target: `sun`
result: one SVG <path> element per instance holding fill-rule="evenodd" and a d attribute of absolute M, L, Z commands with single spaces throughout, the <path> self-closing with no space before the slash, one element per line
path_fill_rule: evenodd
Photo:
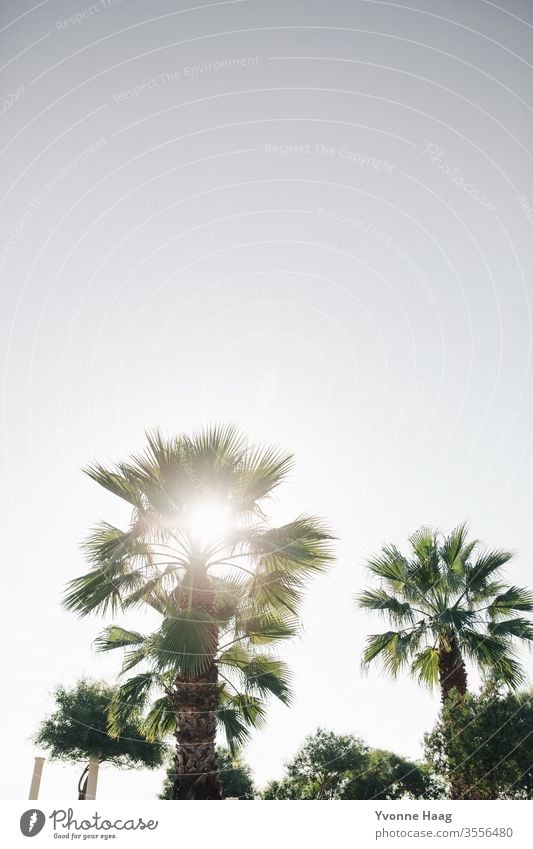
<path fill-rule="evenodd" d="M 203 548 L 211 547 L 224 538 L 231 527 L 231 520 L 229 506 L 225 503 L 214 499 L 199 502 L 193 507 L 186 522 L 186 528 L 196 544 Z"/>

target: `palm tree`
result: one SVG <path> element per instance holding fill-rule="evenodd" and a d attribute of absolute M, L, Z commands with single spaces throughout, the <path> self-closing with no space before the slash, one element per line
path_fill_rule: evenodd
<path fill-rule="evenodd" d="M 360 607 L 380 611 L 395 629 L 369 636 L 363 655 L 363 666 L 381 658 L 386 671 L 394 676 L 405 667 L 423 684 L 431 686 L 439 684 L 443 702 L 454 687 L 463 696 L 467 691 L 467 673 L 465 661 L 470 661 L 484 673 L 493 675 L 514 689 L 524 680 L 523 670 L 517 660 L 514 642 L 533 639 L 533 628 L 530 621 L 517 613 L 530 613 L 533 609 L 533 593 L 526 589 L 502 583 L 501 570 L 512 557 L 510 552 L 498 550 L 478 552 L 479 541 L 467 541 L 467 525 L 461 524 L 446 537 L 431 528 L 423 527 L 410 537 L 411 555 L 407 558 L 393 545 L 384 546 L 379 555 L 367 562 L 368 569 L 381 580 L 378 588 L 365 590 L 357 599 Z"/>
<path fill-rule="evenodd" d="M 85 543 L 85 552 L 92 569 L 69 583 L 64 605 L 79 614 L 128 612 L 139 605 L 147 605 L 161 616 L 159 628 L 148 635 L 111 625 L 97 640 L 99 650 L 126 649 L 122 673 L 141 665 L 141 671 L 123 683 L 111 708 L 110 732 L 119 735 L 122 725 L 152 705 L 142 726 L 149 739 L 174 729 L 177 741 L 176 778 L 173 798 L 220 798 L 215 746 L 217 722 L 223 727 L 232 746 L 240 744 L 265 715 L 265 699 L 272 694 L 287 704 L 290 698 L 288 669 L 267 647 L 294 636 L 299 629 L 298 604 L 308 579 L 332 561 L 330 535 L 320 520 L 305 514 L 280 527 L 270 527 L 264 504 L 292 468 L 292 456 L 276 448 L 254 446 L 233 426 L 214 426 L 189 436 L 166 438 L 158 431 L 148 433 L 145 451 L 110 469 L 96 463 L 85 470 L 90 477 L 126 502 L 132 510 L 131 521 L 125 531 L 104 521 L 95 527 Z M 154 702 L 150 701 L 157 690 L 162 695 Z"/>

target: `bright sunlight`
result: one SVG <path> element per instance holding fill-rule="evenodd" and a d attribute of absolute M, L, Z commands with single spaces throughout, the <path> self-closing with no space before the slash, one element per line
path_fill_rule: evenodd
<path fill-rule="evenodd" d="M 202 501 L 193 507 L 186 523 L 186 530 L 192 537 L 195 543 L 204 549 L 211 547 L 224 538 L 230 528 L 231 520 L 229 506 L 220 500 L 212 499 Z"/>

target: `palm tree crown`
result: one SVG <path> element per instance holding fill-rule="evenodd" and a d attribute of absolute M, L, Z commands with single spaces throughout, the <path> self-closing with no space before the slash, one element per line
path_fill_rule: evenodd
<path fill-rule="evenodd" d="M 123 724 L 152 704 L 141 727 L 149 739 L 174 730 L 178 740 L 175 798 L 220 798 L 216 775 L 215 735 L 217 722 L 225 731 L 231 747 L 242 742 L 265 715 L 264 698 L 272 694 L 287 703 L 290 697 L 288 668 L 267 648 L 296 634 L 299 626 L 298 602 L 309 577 L 323 570 L 331 558 L 329 533 L 318 519 L 306 515 L 278 528 L 269 526 L 264 503 L 292 468 L 292 456 L 273 447 L 253 447 L 234 426 L 214 426 L 187 437 L 165 438 L 158 431 L 147 434 L 147 451 L 109 470 L 96 463 L 86 470 L 90 477 L 132 506 L 131 522 L 125 530 L 103 522 L 96 526 L 84 545 L 91 571 L 70 582 L 64 604 L 81 615 L 131 610 L 144 603 L 161 615 L 160 628 L 147 635 L 115 626 L 107 627 L 96 642 L 99 650 L 126 649 L 122 671 L 141 669 L 122 684 L 111 710 L 111 733 L 119 734 Z M 151 696 L 156 689 L 162 694 L 154 703 Z"/>
<path fill-rule="evenodd" d="M 440 684 L 443 700 L 453 687 L 464 695 L 467 687 L 466 659 L 484 672 L 494 675 L 514 689 L 525 679 L 515 651 L 516 640 L 533 640 L 533 627 L 528 619 L 516 614 L 533 611 L 533 593 L 523 588 L 507 585 L 501 581 L 501 570 L 511 557 L 511 552 L 496 550 L 479 552 L 479 541 L 468 541 L 466 525 L 462 524 L 446 537 L 431 528 L 423 527 L 410 537 L 411 556 L 406 558 L 395 545 L 385 546 L 379 555 L 367 562 L 368 569 L 381 581 L 378 589 L 369 589 L 358 595 L 358 603 L 363 608 L 380 611 L 395 629 L 369 636 L 363 656 L 364 666 L 379 657 L 386 671 L 394 676 L 406 666 L 421 683 L 431 686 Z"/>

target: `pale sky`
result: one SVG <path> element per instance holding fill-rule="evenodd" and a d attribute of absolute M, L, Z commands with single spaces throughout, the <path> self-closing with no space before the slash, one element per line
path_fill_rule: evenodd
<path fill-rule="evenodd" d="M 283 653 L 295 672 L 294 708 L 271 704 L 268 722 L 244 752 L 260 785 L 277 776 L 306 735 L 320 726 L 360 735 L 370 744 L 417 758 L 440 701 L 404 677 L 392 683 L 375 670 L 363 677 L 359 665 L 364 637 L 382 624 L 356 610 L 352 597 L 366 583 L 364 561 L 386 541 L 401 544 L 422 523 L 448 530 L 464 519 L 483 543 L 516 551 L 508 577 L 515 584 L 531 584 L 533 495 L 530 277 L 533 260 L 532 98 L 533 10 L 525 0 L 413 1 L 413 5 L 375 0 L 241 0 L 222 2 L 24 0 L 2 4 L 0 30 L 3 47 L 1 236 L 3 396 L 2 510 L 5 576 L 2 739 L 4 798 L 26 798 L 35 753 L 30 737 L 51 706 L 49 691 L 86 675 L 113 680 L 120 660 L 96 655 L 90 644 L 107 620 L 78 620 L 59 606 L 64 583 L 85 570 L 78 544 L 94 521 L 124 519 L 120 505 L 79 471 L 89 460 L 118 461 L 142 446 L 146 427 L 179 433 L 215 420 L 234 421 L 255 440 L 277 443 L 296 454 L 295 471 L 272 509 L 275 522 L 309 511 L 324 516 L 339 537 L 337 564 L 311 586 L 303 612 L 306 633 Z M 159 775 L 103 769 L 99 789 L 100 798 L 154 798 L 160 787 Z M 41 798 L 71 798 L 80 768 L 45 764 Z M 126 620 L 132 628 L 146 627 L 144 615 L 135 611 Z"/>

